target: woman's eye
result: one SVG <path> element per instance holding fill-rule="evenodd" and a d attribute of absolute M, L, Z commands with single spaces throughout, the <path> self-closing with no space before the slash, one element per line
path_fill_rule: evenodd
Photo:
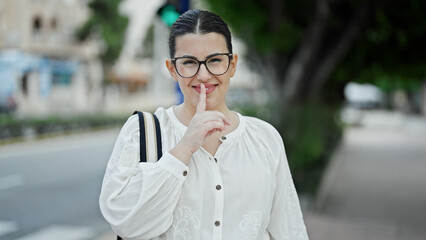
<path fill-rule="evenodd" d="M 186 60 L 184 60 L 183 63 L 183 65 L 189 65 L 187 66 L 191 65 L 194 65 L 198 63 L 194 60 L 190 59 Z"/>
<path fill-rule="evenodd" d="M 217 58 L 212 58 L 207 61 L 210 63 L 219 63 L 223 60 L 221 58 L 215 57 Z"/>

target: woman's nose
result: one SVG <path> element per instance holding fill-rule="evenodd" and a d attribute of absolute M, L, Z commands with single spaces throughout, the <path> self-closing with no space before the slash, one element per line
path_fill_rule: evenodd
<path fill-rule="evenodd" d="M 206 81 L 210 79 L 211 78 L 211 74 L 210 73 L 207 69 L 205 65 L 206 64 L 201 64 L 200 67 L 199 72 L 197 74 L 197 79 L 202 81 Z"/>

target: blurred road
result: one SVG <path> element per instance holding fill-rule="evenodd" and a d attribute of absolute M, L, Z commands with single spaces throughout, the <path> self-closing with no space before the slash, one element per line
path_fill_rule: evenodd
<path fill-rule="evenodd" d="M 368 111 L 366 112 L 353 112 L 351 117 L 356 116 L 357 127 L 348 128 L 345 132 L 342 143 L 335 153 L 331 163 L 325 175 L 317 200 L 317 209 L 304 214 L 311 240 L 415 240 L 426 239 L 426 117 L 419 117 L 407 116 L 402 114 L 379 111 Z"/>
<path fill-rule="evenodd" d="M 119 129 L 112 129 L 103 131 L 72 135 L 47 139 L 0 146 L 0 240 L 48 240 L 52 239 L 69 240 L 82 240 L 95 239 L 110 229 L 101 216 L 98 205 L 98 200 L 102 179 L 106 165 Z"/>

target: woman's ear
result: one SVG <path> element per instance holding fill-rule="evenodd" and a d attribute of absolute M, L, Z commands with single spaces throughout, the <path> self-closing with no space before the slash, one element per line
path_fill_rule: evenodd
<path fill-rule="evenodd" d="M 166 66 L 169 72 L 169 73 L 174 80 L 177 81 L 178 81 L 176 70 L 176 67 L 175 69 L 174 65 L 170 59 L 167 59 L 165 63 L 166 63 Z"/>
<path fill-rule="evenodd" d="M 238 59 L 238 54 L 233 54 L 233 56 L 230 63 L 230 69 L 231 77 L 234 77 L 237 65 Z"/>

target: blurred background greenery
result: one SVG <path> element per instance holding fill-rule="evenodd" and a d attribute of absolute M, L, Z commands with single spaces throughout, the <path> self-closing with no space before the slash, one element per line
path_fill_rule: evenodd
<path fill-rule="evenodd" d="M 247 47 L 243 57 L 250 68 L 257 72 L 268 93 L 268 100 L 261 104 L 246 102 L 232 106 L 244 114 L 258 117 L 272 123 L 282 135 L 296 184 L 300 191 L 314 195 L 330 155 L 339 142 L 344 126 L 340 118 L 341 109 L 345 106 L 344 88 L 348 82 L 371 83 L 379 87 L 386 95 L 384 108 L 395 109 L 394 94 L 403 91 L 408 97 L 408 104 L 403 110 L 411 114 L 424 114 L 425 105 L 419 100 L 422 94 L 421 90 L 426 78 L 425 44 L 426 40 L 426 16 L 423 12 L 426 7 L 426 2 L 422 0 L 390 0 L 386 1 L 374 0 L 317 0 L 205 0 L 191 2 L 191 7 L 198 6 L 212 10 L 224 18 L 229 24 L 233 33 Z M 111 82 L 109 73 L 124 47 L 126 30 L 129 25 L 129 19 L 119 12 L 120 0 L 91 0 L 89 4 L 91 15 L 87 20 L 74 34 L 80 42 L 94 36 L 103 40 L 103 50 L 100 56 L 104 66 L 104 84 Z M 76 117 L 65 117 L 53 116 L 41 118 L 33 117 L 15 118 L 13 113 L 3 113 L 0 119 L 1 135 L 2 141 L 23 136 L 29 133 L 37 136 L 54 132 L 64 132 L 122 124 L 126 117 L 122 115 L 92 114 Z M 140 44 L 146 48 L 142 55 L 146 57 L 154 57 L 155 53 L 154 44 L 161 40 L 155 34 L 155 24 L 148 28 L 146 36 Z M 164 1 L 165 5 L 176 7 L 175 11 L 180 12 L 180 1 Z"/>

